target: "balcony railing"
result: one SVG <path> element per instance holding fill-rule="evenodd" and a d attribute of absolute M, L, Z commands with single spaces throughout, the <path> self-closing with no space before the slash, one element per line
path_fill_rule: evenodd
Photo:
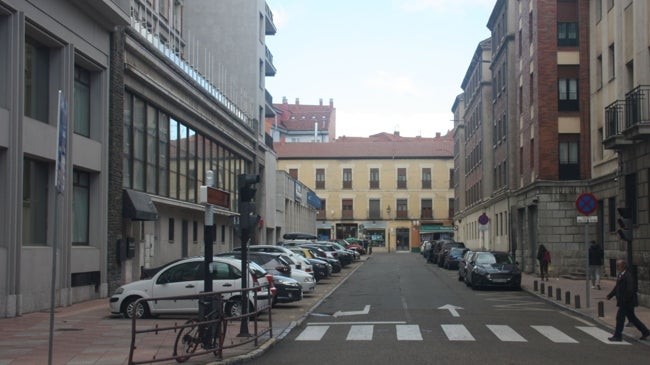
<path fill-rule="evenodd" d="M 642 85 L 637 87 L 626 94 L 626 112 L 625 114 L 626 128 L 630 128 L 639 124 L 646 124 L 650 123 L 650 86 L 646 85 Z"/>
<path fill-rule="evenodd" d="M 622 132 L 626 129 L 625 125 L 626 113 L 626 106 L 627 102 L 624 100 L 618 100 L 605 107 L 605 134 L 603 144 L 606 149 L 618 149 L 623 146 L 630 145 L 633 141 L 626 139 Z"/>

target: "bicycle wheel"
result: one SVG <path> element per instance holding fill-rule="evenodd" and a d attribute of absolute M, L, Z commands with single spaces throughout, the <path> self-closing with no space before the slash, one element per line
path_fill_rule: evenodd
<path fill-rule="evenodd" d="M 194 353 L 200 342 L 199 329 L 198 320 L 194 319 L 190 319 L 184 324 L 188 325 L 193 324 L 193 325 L 181 328 L 176 337 L 173 356 L 178 356 L 175 361 L 182 363 L 186 361 L 191 357 L 190 354 Z M 189 356 L 182 356 L 187 355 Z"/>
<path fill-rule="evenodd" d="M 227 329 L 227 324 L 228 326 L 227 320 L 222 317 L 220 321 L 214 324 L 216 327 L 216 331 L 215 338 L 213 338 L 214 344 L 214 349 L 213 354 L 220 357 L 223 346 Z"/>

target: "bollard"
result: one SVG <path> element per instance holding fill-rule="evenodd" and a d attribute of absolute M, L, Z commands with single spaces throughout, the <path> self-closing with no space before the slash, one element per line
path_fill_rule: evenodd
<path fill-rule="evenodd" d="M 571 303 L 570 297 L 570 293 L 571 292 L 567 291 L 565 293 L 565 304 L 569 305 L 571 304 L 570 301 Z"/>
<path fill-rule="evenodd" d="M 534 291 L 537 292 L 539 288 L 538 285 L 538 281 L 536 280 L 534 280 Z"/>
<path fill-rule="evenodd" d="M 551 298 L 553 297 L 553 290 L 552 286 L 549 285 L 548 288 L 548 297 Z"/>
<path fill-rule="evenodd" d="M 557 288 L 556 291 L 556 300 L 561 301 L 562 299 L 562 290 L 559 288 Z"/>
<path fill-rule="evenodd" d="M 540 285 L 540 294 L 543 294 L 541 295 L 545 294 L 545 285 L 546 284 L 542 283 Z"/>
<path fill-rule="evenodd" d="M 575 302 L 575 307 L 576 309 L 580 309 L 581 308 L 580 303 L 580 296 L 578 295 L 576 295 L 574 300 Z"/>
<path fill-rule="evenodd" d="M 599 301 L 598 304 L 598 317 L 604 317 L 604 303 L 603 301 Z"/>

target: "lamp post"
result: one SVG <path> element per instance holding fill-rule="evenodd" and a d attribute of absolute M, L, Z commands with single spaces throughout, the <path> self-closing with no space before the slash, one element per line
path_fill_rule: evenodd
<path fill-rule="evenodd" d="M 389 228 L 386 242 L 386 246 L 389 253 L 390 253 L 390 230 L 392 230 L 392 228 Z M 387 229 L 388 227 L 388 222 L 390 219 L 391 208 L 389 204 L 386 209 L 387 217 Z"/>

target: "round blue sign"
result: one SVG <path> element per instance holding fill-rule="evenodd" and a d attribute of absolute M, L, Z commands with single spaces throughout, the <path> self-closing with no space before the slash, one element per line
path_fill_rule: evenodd
<path fill-rule="evenodd" d="M 589 193 L 582 193 L 576 200 L 576 209 L 584 215 L 589 215 L 593 213 L 597 209 L 598 205 L 597 199 L 593 194 Z"/>
<path fill-rule="evenodd" d="M 484 213 L 480 216 L 479 215 L 478 222 L 479 224 L 484 225 L 488 224 L 489 220 L 488 216 Z"/>

